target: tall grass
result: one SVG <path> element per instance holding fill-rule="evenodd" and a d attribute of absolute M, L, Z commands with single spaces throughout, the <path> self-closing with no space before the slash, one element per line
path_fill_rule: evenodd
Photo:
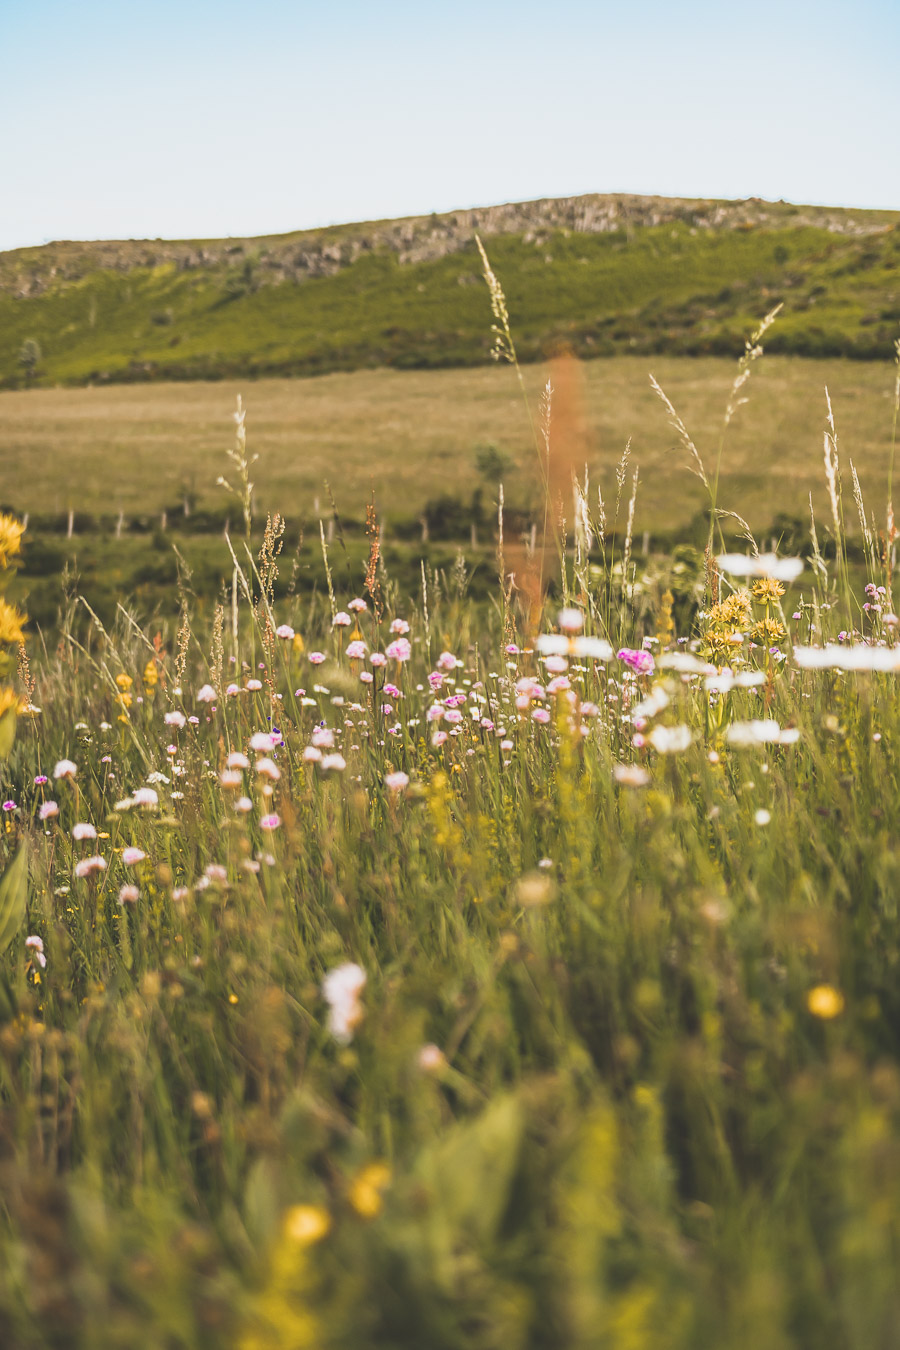
<path fill-rule="evenodd" d="M 535 541 L 504 538 L 496 604 L 471 605 L 464 568 L 442 579 L 423 570 L 419 596 L 401 596 L 374 544 L 355 596 L 343 588 L 322 531 L 329 599 L 274 601 L 281 521 L 272 519 L 260 555 L 233 541 L 234 588 L 207 629 L 185 600 L 180 628 L 145 632 L 123 608 L 114 626 L 68 622 L 59 652 L 37 664 L 32 716 L 21 720 L 5 771 L 5 854 L 23 842 L 31 857 L 27 914 L 0 967 L 0 1341 L 6 1350 L 28 1347 L 485 1347 L 890 1347 L 897 1339 L 900 1188 L 899 732 L 889 538 L 873 545 L 867 590 L 844 568 L 839 512 L 832 572 L 817 548 L 799 578 L 752 547 L 744 560 L 711 560 L 692 610 L 676 621 L 665 571 L 658 589 L 640 591 L 633 554 L 588 562 L 584 535 L 605 541 L 605 512 L 580 478 L 575 522 L 569 497 L 550 500 L 563 614 L 533 585 Z M 630 518 L 637 479 L 622 462 L 619 512 Z"/>

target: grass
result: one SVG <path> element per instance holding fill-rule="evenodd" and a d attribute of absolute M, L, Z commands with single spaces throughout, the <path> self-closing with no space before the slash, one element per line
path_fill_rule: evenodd
<path fill-rule="evenodd" d="M 505 482 L 507 500 L 530 503 L 539 485 L 534 451 L 514 379 L 504 366 L 461 371 L 422 372 L 368 371 L 297 381 L 228 382 L 0 393 L 0 443 L 5 465 L 4 500 L 33 516 L 67 512 L 149 517 L 166 509 L 176 517 L 186 490 L 208 509 L 225 501 L 214 484 L 235 431 L 232 416 L 237 392 L 245 395 L 249 444 L 261 457 L 253 470 L 259 511 L 279 509 L 293 521 L 311 521 L 328 508 L 327 481 L 342 515 L 360 520 L 372 491 L 388 521 L 415 522 L 429 500 L 449 492 L 467 501 L 480 483 L 491 498 L 497 485 L 479 478 L 474 464 L 477 447 L 493 443 L 514 462 Z M 767 357 L 753 376 L 752 411 L 740 410 L 729 431 L 722 486 L 756 528 L 765 529 L 779 511 L 806 516 L 808 491 L 822 505 L 821 440 L 825 414 L 824 388 L 829 387 L 847 447 L 870 494 L 886 482 L 893 375 L 887 364 Z M 607 499 L 614 493 L 616 464 L 629 437 L 642 477 L 637 530 L 679 531 L 703 503 L 702 489 L 684 470 L 685 456 L 647 379 L 652 370 L 688 422 L 704 455 L 713 456 L 734 367 L 724 360 L 623 357 L 580 365 L 585 432 L 584 457 Z M 534 398 L 550 371 L 540 366 L 526 370 L 528 392 Z"/>
<path fill-rule="evenodd" d="M 90 251 L 77 279 L 55 278 L 41 294 L 20 297 L 15 287 L 43 265 L 41 249 L 10 255 L 0 272 L 0 379 L 12 387 L 27 378 L 18 360 L 24 342 L 34 339 L 42 352 L 34 377 L 41 386 L 170 378 L 185 379 L 310 374 L 375 366 L 426 368 L 482 364 L 489 359 L 485 298 L 474 243 L 468 232 L 453 253 L 426 261 L 405 263 L 387 246 L 363 254 L 330 276 L 264 285 L 266 248 L 254 262 L 179 269 L 172 260 L 153 266 L 91 266 Z M 746 331 L 779 299 L 786 309 L 769 349 L 803 355 L 890 359 L 900 313 L 900 231 L 895 214 L 883 213 L 870 234 L 840 234 L 818 225 L 791 223 L 791 212 L 772 208 L 768 224 L 695 229 L 686 203 L 682 218 L 594 235 L 559 229 L 530 234 L 498 234 L 490 239 L 491 258 L 506 291 L 522 360 L 536 360 L 563 343 L 581 356 L 637 354 L 739 354 Z"/>
<path fill-rule="evenodd" d="M 900 674 L 890 541 L 864 537 L 848 567 L 849 465 L 840 448 L 834 498 L 787 589 L 770 561 L 746 588 L 740 564 L 673 551 L 643 560 L 627 526 L 630 465 L 601 512 L 589 480 L 575 519 L 566 497 L 546 502 L 553 526 L 531 551 L 510 531 L 483 546 L 499 578 L 479 600 L 464 559 L 442 573 L 424 564 L 413 590 L 370 534 L 370 553 L 324 547 L 313 590 L 296 588 L 280 516 L 247 548 L 234 530 L 230 585 L 211 614 L 181 578 L 179 616 L 144 626 L 121 604 L 106 622 L 69 591 L 55 648 L 19 653 L 18 688 L 30 702 L 9 742 L 10 709 L 0 721 L 0 796 L 0 1318 L 4 1350 L 499 1350 L 681 1350 L 892 1346 L 900 1312 L 900 1028 L 897 834 L 900 829 Z M 550 428 L 550 488 L 581 447 L 573 370 L 559 371 Z M 0 606 L 0 672 L 14 680 L 15 616 Z M 743 490 L 722 474 L 718 506 L 745 513 Z M 3 551 L 15 551 L 15 531 L 0 521 Z M 834 641 L 828 669 L 808 654 Z M 863 434 L 849 415 L 839 445 Z"/>

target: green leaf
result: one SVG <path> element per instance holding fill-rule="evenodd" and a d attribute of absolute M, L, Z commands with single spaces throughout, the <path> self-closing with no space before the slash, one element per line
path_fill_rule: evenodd
<path fill-rule="evenodd" d="M 7 948 L 20 927 L 24 918 L 28 883 L 28 857 L 24 841 L 15 856 L 6 868 L 0 880 L 0 955 Z"/>
<path fill-rule="evenodd" d="M 4 973 L 0 972 L 0 1025 L 13 1020 L 18 1013 L 18 1003 L 15 992 L 8 978 Z"/>
<path fill-rule="evenodd" d="M 475 1120 L 455 1127 L 439 1144 L 420 1155 L 416 1171 L 432 1198 L 432 1219 L 439 1246 L 451 1249 L 464 1237 L 479 1244 L 488 1243 L 495 1237 L 510 1197 L 510 1190 L 519 1160 L 524 1124 L 520 1103 L 514 1096 L 504 1096 L 493 1103 Z"/>
<path fill-rule="evenodd" d="M 16 734 L 17 720 L 17 708 L 13 706 L 0 716 L 0 760 L 8 757 L 12 749 Z"/>

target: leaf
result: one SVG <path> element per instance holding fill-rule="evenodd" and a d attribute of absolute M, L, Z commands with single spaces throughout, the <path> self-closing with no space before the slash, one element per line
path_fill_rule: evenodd
<path fill-rule="evenodd" d="M 16 1017 L 18 1010 L 18 1003 L 15 992 L 8 978 L 4 973 L 0 971 L 0 1025 L 11 1021 Z"/>
<path fill-rule="evenodd" d="M 0 954 L 5 951 L 20 927 L 24 918 L 27 893 L 28 875 L 28 857 L 24 841 L 15 856 L 6 868 L 0 880 Z"/>
<path fill-rule="evenodd" d="M 432 1195 L 434 1208 L 433 1219 L 443 1231 L 438 1239 L 452 1248 L 464 1237 L 483 1245 L 494 1239 L 509 1201 L 512 1182 L 518 1165 L 524 1125 L 520 1104 L 514 1096 L 505 1096 L 493 1103 L 475 1120 L 458 1126 L 437 1146 L 428 1150 L 420 1157 L 416 1171 Z"/>
<path fill-rule="evenodd" d="M 15 739 L 17 723 L 18 709 L 14 706 L 7 709 L 0 717 L 0 758 L 4 759 L 9 756 Z"/>

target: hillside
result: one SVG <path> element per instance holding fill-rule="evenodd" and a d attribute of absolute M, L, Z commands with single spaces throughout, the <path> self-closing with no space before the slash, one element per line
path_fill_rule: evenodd
<path fill-rule="evenodd" d="M 376 366 L 419 368 L 481 364 L 490 359 L 489 309 L 473 237 L 480 231 L 505 289 L 521 356 L 536 360 L 563 342 L 583 356 L 620 353 L 725 354 L 739 350 L 749 327 L 779 300 L 785 308 L 767 349 L 817 356 L 891 357 L 900 322 L 900 212 L 853 211 L 758 201 L 726 202 L 619 196 L 588 196 L 509 205 L 387 222 L 374 222 L 244 240 L 63 242 L 0 254 L 0 384 L 4 387 L 318 372 Z M 32 344 L 32 365 L 21 362 L 24 344 Z"/>

